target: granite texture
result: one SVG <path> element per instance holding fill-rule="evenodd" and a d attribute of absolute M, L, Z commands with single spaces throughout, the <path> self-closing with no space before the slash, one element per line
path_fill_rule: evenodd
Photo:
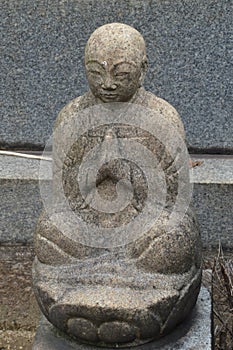
<path fill-rule="evenodd" d="M 193 157 L 193 161 L 199 160 L 204 163 L 192 169 L 191 181 L 194 183 L 193 196 L 193 202 L 196 209 L 199 224 L 202 237 L 203 246 L 209 249 L 217 247 L 219 242 L 221 242 L 222 246 L 229 249 L 232 248 L 233 240 L 232 241 L 233 233 L 233 158 L 229 156 L 224 158 L 209 158 L 203 157 Z"/>
<path fill-rule="evenodd" d="M 39 215 L 42 209 L 42 202 L 40 194 L 38 178 L 39 178 L 39 160 L 24 159 L 17 157 L 0 155 L 0 195 L 1 199 L 0 204 L 0 243 L 23 243 L 32 242 L 33 234 Z M 41 177 L 46 180 L 49 179 L 49 171 Z"/>
<path fill-rule="evenodd" d="M 32 242 L 33 238 L 33 231 L 38 220 L 39 214 L 42 208 L 42 202 L 40 197 L 40 193 L 38 185 L 38 181 L 30 180 L 21 180 L 13 179 L 15 180 L 0 179 L 0 195 L 1 199 L 0 204 L 0 243 L 23 243 Z"/>
<path fill-rule="evenodd" d="M 197 216 L 202 237 L 203 246 L 209 249 L 218 247 L 219 243 L 221 243 L 222 247 L 232 250 L 233 244 L 233 185 L 217 184 L 210 183 L 212 184 L 194 184 L 194 206 L 196 209 Z"/>
<path fill-rule="evenodd" d="M 143 350 L 175 350 L 173 349 L 182 350 L 211 350 L 211 299 L 209 293 L 206 288 L 202 287 L 197 302 L 196 306 L 191 315 L 169 335 L 166 338 L 137 347 L 134 349 Z M 100 348 L 78 343 L 80 344 L 75 343 L 69 338 L 60 333 L 43 317 L 40 322 L 36 335 L 33 347 L 33 350 L 86 350 L 100 349 Z"/>
<path fill-rule="evenodd" d="M 195 184 L 204 184 L 209 185 L 213 184 L 220 185 L 233 185 L 233 156 L 212 156 L 201 155 L 197 156 L 193 155 L 192 160 L 194 163 L 199 161 L 199 165 L 193 168 L 190 174 L 190 181 Z"/>
<path fill-rule="evenodd" d="M 25 0 L 1 0 L 2 40 L 3 53 L 1 60 L 2 88 L 0 146 L 42 148 L 49 137 L 58 111 L 71 99 L 84 93 L 88 89 L 84 71 L 83 53 L 86 41 L 95 28 L 105 23 L 115 21 L 130 24 L 141 32 L 147 44 L 150 67 L 145 83 L 146 88 L 170 102 L 180 112 L 187 134 L 188 144 L 194 148 L 225 152 L 233 150 L 233 143 L 231 121 L 232 95 L 232 46 L 231 42 L 232 28 L 231 0 L 184 1 L 134 0 L 121 1 L 93 0 L 75 0 L 70 1 L 56 0 L 36 0 L 32 2 Z"/>
<path fill-rule="evenodd" d="M 48 171 L 46 174 L 45 172 L 39 177 L 40 161 L 41 160 L 31 159 L 20 157 L 20 153 L 18 158 L 17 156 L 0 155 L 0 179 L 10 180 L 15 180 L 34 181 L 38 182 L 39 178 L 43 179 L 48 180 L 52 178 L 52 171 L 51 166 L 52 162 L 48 162 Z"/>

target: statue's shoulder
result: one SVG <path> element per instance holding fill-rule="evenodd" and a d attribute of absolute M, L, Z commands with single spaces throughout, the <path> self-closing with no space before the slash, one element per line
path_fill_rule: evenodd
<path fill-rule="evenodd" d="M 60 125 L 60 123 L 64 122 L 70 118 L 79 108 L 80 102 L 82 98 L 82 96 L 79 96 L 69 102 L 62 108 L 57 117 L 55 123 L 55 128 L 59 126 L 57 125 Z"/>
<path fill-rule="evenodd" d="M 62 122 L 64 122 L 74 115 L 74 113 L 79 111 L 80 110 L 87 108 L 94 104 L 95 104 L 95 99 L 91 92 L 89 91 L 84 94 L 84 95 L 77 97 L 69 102 L 67 105 L 65 105 L 59 113 L 57 118 L 55 122 L 55 128 Z"/>
<path fill-rule="evenodd" d="M 185 137 L 185 133 L 183 124 L 181 119 L 178 113 L 174 107 L 166 101 L 163 99 L 159 97 L 148 91 L 145 91 L 146 99 L 147 103 L 147 107 L 153 109 L 158 110 L 159 114 L 160 113 L 170 122 L 176 127 L 182 136 L 184 139 Z"/>

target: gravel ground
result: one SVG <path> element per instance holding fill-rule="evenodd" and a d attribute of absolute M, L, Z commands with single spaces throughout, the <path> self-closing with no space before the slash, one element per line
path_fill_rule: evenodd
<path fill-rule="evenodd" d="M 39 310 L 33 294 L 31 283 L 31 267 L 34 256 L 32 246 L 10 246 L 0 246 L 0 257 L 1 255 L 0 269 L 0 350 L 31 350 L 36 328 L 39 321 Z M 217 253 L 205 252 L 204 268 L 212 269 Z M 232 312 L 225 302 L 222 308 L 224 311 L 224 315 L 229 321 L 233 323 L 233 319 Z M 211 291 L 211 274 L 207 271 L 204 275 L 205 284 Z M 218 302 L 218 291 L 214 287 L 214 308 Z M 219 328 L 221 325 L 215 316 L 214 321 L 214 329 Z M 233 259 L 233 254 L 225 254 L 226 261 Z M 217 343 L 218 337 L 216 338 L 215 350 L 221 349 Z M 228 345 L 220 350 L 231 350 Z M 218 313 L 222 311 L 218 304 Z"/>

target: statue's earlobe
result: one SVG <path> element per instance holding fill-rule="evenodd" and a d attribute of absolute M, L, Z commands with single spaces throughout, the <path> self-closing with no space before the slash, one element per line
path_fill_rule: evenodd
<path fill-rule="evenodd" d="M 144 82 L 144 80 L 148 67 L 148 60 L 146 56 L 147 55 L 145 55 L 142 60 L 141 66 L 141 70 L 140 81 L 139 79 L 140 86 L 142 86 Z"/>

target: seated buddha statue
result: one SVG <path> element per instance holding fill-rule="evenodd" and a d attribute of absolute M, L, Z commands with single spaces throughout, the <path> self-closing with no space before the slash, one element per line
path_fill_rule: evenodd
<path fill-rule="evenodd" d="M 75 98 L 62 109 L 55 123 L 53 143 L 53 210 L 45 209 L 39 219 L 35 234 L 35 248 L 36 256 L 33 267 L 33 280 L 36 297 L 43 313 L 53 325 L 76 341 L 106 347 L 123 347 L 134 346 L 148 342 L 166 335 L 187 317 L 196 303 L 201 281 L 201 242 L 196 219 L 190 204 L 185 198 L 188 179 L 188 161 L 182 154 L 185 144 L 185 135 L 182 122 L 176 110 L 164 100 L 145 90 L 143 83 L 148 64 L 144 39 L 138 31 L 126 24 L 112 23 L 99 28 L 90 36 L 85 49 L 85 67 L 90 90 L 82 96 Z M 150 172 L 155 170 L 155 177 L 144 174 L 143 165 Z M 150 209 L 147 216 L 145 207 Z"/>

